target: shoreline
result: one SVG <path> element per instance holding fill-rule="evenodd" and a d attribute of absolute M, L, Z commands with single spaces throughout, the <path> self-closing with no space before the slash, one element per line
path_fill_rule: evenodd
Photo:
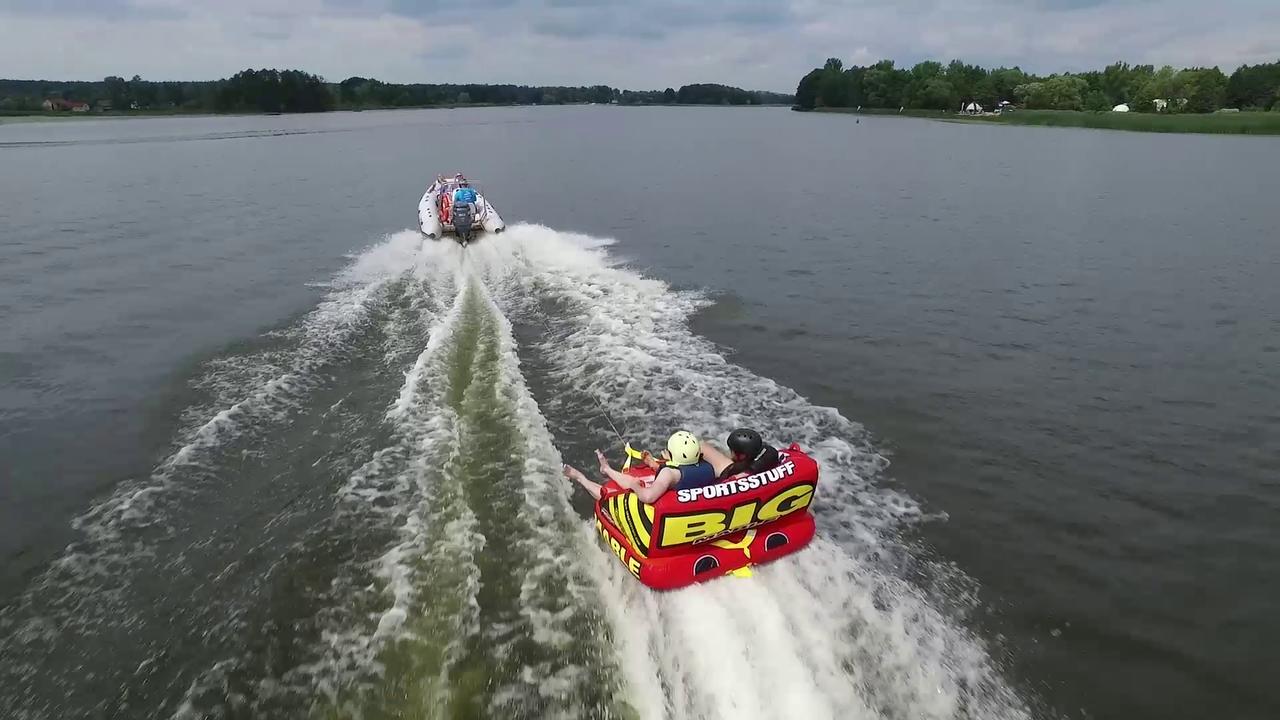
<path fill-rule="evenodd" d="M 1201 134 L 1269 136 L 1280 135 L 1280 112 L 1255 112 L 1188 114 L 1119 113 L 1105 111 L 1020 110 L 1000 115 L 967 116 L 950 112 L 926 110 L 905 110 L 901 112 L 887 109 L 816 108 L 812 110 L 796 110 L 800 112 L 919 118 L 945 122 L 1033 127 L 1075 128 L 1172 134 Z"/>
<path fill-rule="evenodd" d="M 463 105 L 396 106 L 359 108 L 336 108 L 331 110 L 312 112 L 258 112 L 244 111 L 228 112 L 206 111 L 158 111 L 98 112 L 77 113 L 65 112 L 34 111 L 23 113 L 0 114 L 0 124 L 10 123 L 79 121 L 86 120 L 115 120 L 169 118 L 248 117 L 324 115 L 332 113 L 397 110 L 445 109 L 494 107 L 521 107 L 514 104 L 477 104 Z"/>
<path fill-rule="evenodd" d="M 226 112 L 204 111 L 180 112 L 150 111 L 72 113 L 41 111 L 0 113 L 0 125 L 26 123 L 51 122 L 69 122 L 89 120 L 115 120 L 169 118 L 246 117 L 323 115 L 339 113 L 423 110 L 447 110 L 481 108 L 556 107 L 583 107 L 594 106 L 624 109 L 645 108 L 713 107 L 718 108 L 785 108 L 790 106 L 782 103 L 738 105 L 691 103 L 608 104 L 598 103 L 527 104 L 474 103 L 462 105 L 391 106 L 381 107 L 343 108 L 314 112 Z"/>

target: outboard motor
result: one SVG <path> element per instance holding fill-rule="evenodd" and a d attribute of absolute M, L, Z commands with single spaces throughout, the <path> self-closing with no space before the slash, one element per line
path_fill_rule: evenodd
<path fill-rule="evenodd" d="M 471 241 L 473 221 L 472 205 L 468 203 L 457 203 L 453 209 L 453 223 L 456 235 L 460 244 L 466 245 Z"/>

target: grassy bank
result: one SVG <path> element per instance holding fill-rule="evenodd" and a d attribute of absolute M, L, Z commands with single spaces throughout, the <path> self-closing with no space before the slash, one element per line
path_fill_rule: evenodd
<path fill-rule="evenodd" d="M 1169 114 L 1025 110 L 999 115 L 971 117 L 947 112 L 923 110 L 872 110 L 864 109 L 860 112 L 850 108 L 818 108 L 817 112 L 904 116 L 964 122 L 1056 127 L 1076 127 L 1147 132 L 1180 133 L 1280 135 L 1280 112 L 1254 112 L 1199 114 Z"/>
<path fill-rule="evenodd" d="M 1257 112 L 1194 114 L 1171 114 L 1053 111 L 1040 110 L 1032 111 L 1023 110 L 997 116 L 982 116 L 974 120 L 1007 124 L 1061 127 L 1078 127 L 1149 132 L 1225 134 L 1280 134 L 1280 112 Z"/>

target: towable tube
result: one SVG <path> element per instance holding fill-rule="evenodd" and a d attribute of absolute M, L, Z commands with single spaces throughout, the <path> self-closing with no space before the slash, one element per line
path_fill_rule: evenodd
<path fill-rule="evenodd" d="M 641 503 L 634 493 L 607 481 L 595 506 L 595 527 L 604 543 L 642 584 L 657 590 L 672 590 L 724 575 L 749 573 L 749 566 L 768 562 L 800 550 L 811 541 L 816 527 L 809 508 L 815 493 L 819 474 L 816 461 L 794 444 L 779 452 L 780 462 L 776 468 L 752 475 L 740 475 L 706 487 L 668 491 L 652 505 Z M 644 465 L 624 471 L 638 478 L 652 478 L 655 473 Z"/>

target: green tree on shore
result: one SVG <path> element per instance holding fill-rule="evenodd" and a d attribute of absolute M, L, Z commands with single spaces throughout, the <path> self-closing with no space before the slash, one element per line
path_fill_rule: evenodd
<path fill-rule="evenodd" d="M 1028 83 L 1018 86 L 1014 91 L 1015 96 L 1030 109 L 1074 110 L 1083 110 L 1085 96 L 1089 87 L 1088 82 L 1083 78 L 1071 75 L 1062 75 L 1048 78 L 1042 81 Z"/>
<path fill-rule="evenodd" d="M 825 71 L 821 69 L 814 69 L 805 75 L 798 84 L 796 95 L 796 106 L 804 109 L 812 109 L 818 105 L 820 93 L 820 87 Z"/>
<path fill-rule="evenodd" d="M 114 108 L 121 109 L 128 108 L 131 101 L 128 94 L 128 85 L 122 77 L 113 76 L 109 76 L 104 79 L 106 90 L 107 99 Z"/>
<path fill-rule="evenodd" d="M 940 62 L 926 61 L 917 64 L 911 69 L 907 92 L 912 99 L 912 108 L 941 110 L 953 107 L 959 100 L 955 84 L 948 79 Z"/>
<path fill-rule="evenodd" d="M 322 79 L 314 75 L 294 70 L 258 70 L 248 69 L 238 73 L 220 86 L 215 99 L 215 110 L 224 111 L 297 112 L 317 112 L 331 109 L 333 105 L 332 94 Z"/>
<path fill-rule="evenodd" d="M 1186 111 L 1196 113 L 1212 112 L 1224 106 L 1226 99 L 1228 79 L 1217 67 L 1211 68 L 1195 68 L 1181 71 L 1184 81 L 1185 95 L 1188 100 Z"/>
<path fill-rule="evenodd" d="M 1280 62 L 1269 64 L 1262 64 L 1253 66 L 1245 65 L 1240 68 L 1230 77 L 1227 87 L 1227 102 L 1240 108 L 1273 109 L 1280 104 Z"/>

